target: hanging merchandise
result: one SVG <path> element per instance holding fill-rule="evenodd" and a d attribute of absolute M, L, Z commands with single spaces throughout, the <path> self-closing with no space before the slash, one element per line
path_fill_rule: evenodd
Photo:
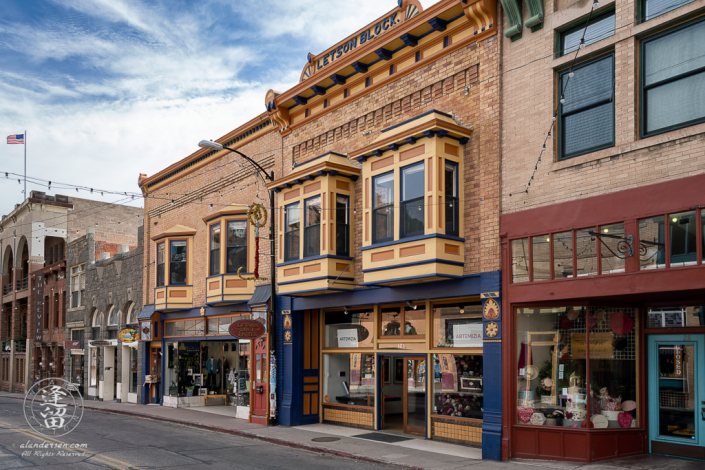
<path fill-rule="evenodd" d="M 254 275 L 253 277 L 243 277 L 241 273 L 242 265 L 238 270 L 238 276 L 243 280 L 267 280 L 268 278 L 259 276 L 259 232 L 260 226 L 266 225 L 268 218 L 267 212 L 263 205 L 259 203 L 253 203 L 248 208 L 247 216 L 249 221 L 255 228 L 255 252 Z"/>
<path fill-rule="evenodd" d="M 610 326 L 613 333 L 617 335 L 625 335 L 631 332 L 634 324 L 634 320 L 630 316 L 623 312 L 618 312 L 613 314 L 610 322 Z"/>
<path fill-rule="evenodd" d="M 274 351 L 271 351 L 270 356 L 270 418 L 275 419 L 277 410 L 276 407 L 276 396 L 277 374 L 276 360 Z"/>

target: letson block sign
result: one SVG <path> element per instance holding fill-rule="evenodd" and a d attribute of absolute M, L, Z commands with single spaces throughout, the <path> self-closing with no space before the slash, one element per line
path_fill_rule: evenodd
<path fill-rule="evenodd" d="M 243 319 L 230 324 L 229 331 L 231 335 L 239 339 L 257 339 L 265 333 L 265 326 L 261 323 L 255 320 Z"/>

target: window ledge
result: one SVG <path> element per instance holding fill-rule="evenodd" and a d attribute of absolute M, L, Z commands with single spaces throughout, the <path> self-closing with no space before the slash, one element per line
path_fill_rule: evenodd
<path fill-rule="evenodd" d="M 85 310 L 85 306 L 81 306 L 79 307 L 75 307 L 67 309 L 66 312 L 69 313 L 78 311 Z"/>
<path fill-rule="evenodd" d="M 440 238 L 452 240 L 461 242 L 465 242 L 465 238 L 436 233 L 431 234 L 411 237 L 403 238 L 396 240 L 385 242 L 378 243 L 361 247 L 359 251 L 364 251 L 383 247 L 412 242 L 425 239 L 434 238 Z"/>
<path fill-rule="evenodd" d="M 350 261 L 354 260 L 354 258 L 348 256 L 332 255 L 322 255 L 316 256 L 306 258 L 302 258 L 281 263 L 276 264 L 275 267 L 279 267 L 284 266 L 308 262 L 321 259 L 328 258 L 338 259 Z"/>
<path fill-rule="evenodd" d="M 701 134 L 705 134 L 705 123 L 699 124 L 634 141 L 625 145 L 611 147 L 606 149 L 570 159 L 552 163 L 551 172 L 558 171 L 594 162 L 605 163 L 613 159 L 637 150 L 647 149 L 661 145 L 680 139 L 692 137 Z"/>

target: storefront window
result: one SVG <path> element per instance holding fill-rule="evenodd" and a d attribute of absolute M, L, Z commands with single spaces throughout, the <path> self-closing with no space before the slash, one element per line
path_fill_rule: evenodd
<path fill-rule="evenodd" d="M 576 241 L 575 245 L 576 259 L 577 277 L 586 276 L 597 275 L 597 251 L 596 238 L 593 233 L 597 230 L 592 226 L 591 228 L 582 229 L 576 231 Z"/>
<path fill-rule="evenodd" d="M 91 387 L 96 387 L 98 379 L 97 380 L 98 367 L 97 369 L 98 359 L 98 348 L 89 348 L 90 362 L 89 378 L 89 382 Z"/>
<path fill-rule="evenodd" d="M 660 269 L 665 267 L 664 216 L 659 216 L 651 218 L 639 220 L 639 235 L 640 257 L 640 270 L 651 269 Z"/>
<path fill-rule="evenodd" d="M 324 368 L 323 391 L 326 403 L 370 407 L 375 407 L 375 354 L 357 353 L 347 354 L 323 354 Z"/>
<path fill-rule="evenodd" d="M 539 236 L 532 237 L 532 267 L 533 281 L 550 280 L 550 235 L 541 235 Z"/>
<path fill-rule="evenodd" d="M 553 252 L 554 274 L 555 279 L 566 278 L 573 278 L 573 248 L 572 231 L 568 232 L 557 233 L 553 235 Z"/>
<path fill-rule="evenodd" d="M 512 269 L 512 283 L 529 282 L 529 253 L 528 238 L 516 240 L 511 240 Z"/>
<path fill-rule="evenodd" d="M 373 347 L 374 310 L 371 308 L 352 311 L 345 311 L 325 312 L 324 322 L 325 334 L 325 348 L 360 348 Z"/>
<path fill-rule="evenodd" d="M 434 367 L 432 372 L 433 382 L 433 414 L 442 416 L 483 419 L 483 356 L 479 355 L 433 354 Z"/>
<path fill-rule="evenodd" d="M 619 247 L 619 243 L 624 240 L 625 232 L 623 223 L 618 224 L 608 225 L 600 227 L 600 248 L 602 268 L 602 274 L 607 274 L 624 272 L 624 262 L 623 255 L 620 256 Z"/>
<path fill-rule="evenodd" d="M 426 330 L 426 313 L 424 308 L 416 305 L 411 307 L 407 306 L 385 307 L 381 308 L 381 332 L 380 337 L 402 336 L 421 337 L 425 336 Z"/>
<path fill-rule="evenodd" d="M 649 309 L 647 316 L 647 323 L 646 328 L 668 328 L 691 327 L 696 327 L 705 326 L 705 306 L 694 306 L 682 307 L 680 306 Z"/>
<path fill-rule="evenodd" d="M 555 307 L 551 308 L 523 308 L 517 310 L 517 423 L 581 428 L 588 419 L 592 421 L 591 427 L 621 427 L 618 413 L 623 412 L 622 403 L 629 402 L 625 408 L 630 413 L 634 413 L 636 397 L 636 352 L 635 309 L 604 307 Z M 589 358 L 590 378 L 586 373 Z"/>
<path fill-rule="evenodd" d="M 697 264 L 696 231 L 696 213 L 694 211 L 668 215 L 669 222 L 670 262 L 670 267 L 693 265 Z"/>
<path fill-rule="evenodd" d="M 432 346 L 437 347 L 476 348 L 482 348 L 482 308 L 480 303 L 462 303 L 458 304 L 449 304 L 435 305 L 433 308 L 433 318 L 434 340 Z"/>
<path fill-rule="evenodd" d="M 163 375 L 164 396 L 177 397 L 178 354 L 178 343 L 173 342 L 171 343 L 166 343 L 166 368 Z"/>
<path fill-rule="evenodd" d="M 165 322 L 165 337 L 196 336 L 201 336 L 205 335 L 205 319 L 197 319 L 193 320 L 184 320 Z"/>

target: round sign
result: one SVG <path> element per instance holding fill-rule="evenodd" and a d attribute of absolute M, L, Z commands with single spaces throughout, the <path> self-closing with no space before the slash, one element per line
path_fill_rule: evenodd
<path fill-rule="evenodd" d="M 27 393 L 24 400 L 24 414 L 28 424 L 35 432 L 48 437 L 58 437 L 68 434 L 77 427 L 83 417 L 83 403 L 82 396 L 75 389 L 74 385 L 61 378 L 48 378 L 35 383 Z M 75 396 L 72 392 L 76 392 Z"/>
<path fill-rule="evenodd" d="M 231 335 L 239 339 L 254 339 L 258 338 L 264 334 L 266 330 L 263 324 L 255 320 L 243 319 L 230 324 L 229 331 Z"/>
<path fill-rule="evenodd" d="M 324 398 L 325 403 L 329 403 L 330 399 L 328 395 L 325 395 Z"/>

